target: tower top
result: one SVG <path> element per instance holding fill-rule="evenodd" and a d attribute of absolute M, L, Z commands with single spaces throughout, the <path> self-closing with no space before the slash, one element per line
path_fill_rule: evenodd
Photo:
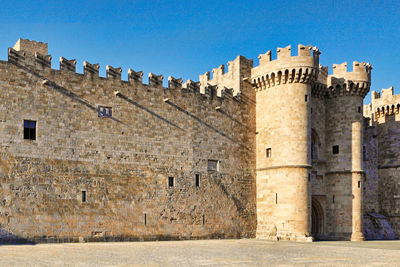
<path fill-rule="evenodd" d="M 48 44 L 46 43 L 41 42 L 37 42 L 33 40 L 19 38 L 17 42 L 15 44 L 13 48 L 14 50 L 18 51 L 22 51 L 27 53 L 32 54 L 38 53 L 42 55 L 48 55 Z"/>

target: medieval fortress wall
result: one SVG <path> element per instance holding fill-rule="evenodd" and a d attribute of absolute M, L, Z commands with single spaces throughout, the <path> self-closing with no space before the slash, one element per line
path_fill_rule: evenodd
<path fill-rule="evenodd" d="M 84 74 L 75 73 L 76 61 L 60 58 L 60 70 L 50 69 L 51 56 L 47 55 L 47 45 L 21 39 L 14 49 L 9 48 L 9 62 L 0 62 L 0 143 L 1 147 L 0 164 L 0 222 L 3 238 L 56 239 L 70 241 L 82 239 L 130 240 L 204 238 L 233 238 L 254 236 L 256 224 L 255 210 L 254 155 L 255 137 L 254 114 L 255 102 L 247 93 L 233 95 L 232 91 L 208 86 L 201 94 L 199 84 L 189 81 L 183 85 L 181 80 L 169 77 L 169 88 L 162 88 L 162 76 L 149 74 L 149 84 L 142 84 L 142 72 L 129 71 L 129 81 L 121 81 L 121 69 L 107 66 L 107 78 L 98 77 L 99 65 L 84 62 Z M 36 140 L 24 140 L 24 120 L 36 121 Z M 100 107 L 111 108 L 112 116 L 99 116 Z"/>
<path fill-rule="evenodd" d="M 399 235 L 400 231 L 396 208 L 400 187 L 395 187 L 397 162 L 396 128 L 384 123 L 365 125 L 363 121 L 373 113 L 374 107 L 363 107 L 363 99 L 370 89 L 372 67 L 367 63 L 353 62 L 353 71 L 348 71 L 346 63 L 333 66 L 333 74 L 328 76 L 328 67 L 319 65 L 320 51 L 315 47 L 299 45 L 297 55 L 292 55 L 291 47 L 278 48 L 276 60 L 272 60 L 271 51 L 259 56 L 259 66 L 253 66 L 253 61 L 240 56 L 228 63 L 228 69 L 223 65 L 199 76 L 199 82 L 168 77 L 168 88 L 162 87 L 164 76 L 149 73 L 148 84 L 143 84 L 143 72 L 128 70 L 128 81 L 121 80 L 122 69 L 106 65 L 106 78 L 99 77 L 99 65 L 84 61 L 84 74 L 76 73 L 76 61 L 61 57 L 59 70 L 51 69 L 51 58 L 44 43 L 20 39 L 8 52 L 8 61 L 0 61 L 0 240 L 23 239 L 42 241 L 187 239 L 256 237 L 265 239 L 309 241 L 313 239 L 363 240 L 363 213 L 382 213 L 386 215 Z"/>
<path fill-rule="evenodd" d="M 367 155 L 369 161 L 375 161 L 376 168 L 370 176 L 372 183 L 370 187 L 368 199 L 372 199 L 375 204 L 370 211 L 380 213 L 386 216 L 397 236 L 400 236 L 400 119 L 399 115 L 400 109 L 400 95 L 394 95 L 393 86 L 380 92 L 371 91 L 371 103 L 364 107 L 364 113 L 365 117 L 369 118 L 368 130 L 371 137 L 368 141 L 367 147 L 370 155 Z"/>

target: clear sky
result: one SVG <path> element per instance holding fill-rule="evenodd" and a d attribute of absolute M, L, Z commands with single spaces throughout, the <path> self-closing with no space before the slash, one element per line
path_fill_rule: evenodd
<path fill-rule="evenodd" d="M 58 57 L 63 56 L 69 59 L 77 59 L 77 71 L 82 72 L 83 60 L 102 65 L 100 75 L 105 76 L 105 66 L 123 67 L 123 79 L 127 79 L 127 69 L 144 70 L 146 82 L 148 72 L 163 74 L 166 80 L 169 75 L 197 81 L 199 75 L 231 60 L 240 54 L 249 58 L 257 59 L 258 55 L 269 50 L 273 50 L 273 58 L 276 57 L 276 48 L 292 44 L 292 51 L 297 52 L 297 44 L 318 46 L 322 53 L 320 63 L 328 66 L 331 74 L 332 64 L 347 61 L 351 69 L 353 60 L 370 62 L 373 66 L 372 91 L 394 86 L 396 93 L 400 93 L 400 1 L 371 1 L 367 0 L 339 1 L 290 1 L 286 0 L 264 1 L 224 1 L 220 0 L 146 1 L 36 1 L 30 0 L 8 1 L 0 0 L 0 60 L 7 60 L 7 50 L 20 37 L 49 43 L 49 52 L 53 57 L 53 67 L 58 68 Z M 370 102 L 370 94 L 365 101 Z"/>

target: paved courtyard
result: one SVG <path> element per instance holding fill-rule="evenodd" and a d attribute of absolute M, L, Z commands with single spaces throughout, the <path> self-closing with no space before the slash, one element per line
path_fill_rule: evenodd
<path fill-rule="evenodd" d="M 288 266 L 292 265 L 303 266 L 317 265 L 340 266 L 400 266 L 400 241 L 339 242 L 296 243 L 292 242 L 273 242 L 248 239 L 240 240 L 219 240 L 185 241 L 143 242 L 103 243 L 76 243 L 54 244 L 24 245 L 0 245 L 0 266 L 144 266 L 236 266 Z"/>

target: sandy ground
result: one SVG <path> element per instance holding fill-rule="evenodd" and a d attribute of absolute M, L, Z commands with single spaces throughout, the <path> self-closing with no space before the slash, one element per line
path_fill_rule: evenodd
<path fill-rule="evenodd" d="M 361 266 L 400 266 L 400 241 L 337 242 L 325 242 L 305 243 L 264 241 L 252 239 L 244 239 L 240 240 L 218 240 L 184 241 L 142 242 L 102 243 L 75 243 L 53 244 L 23 245 L 0 245 L 0 266 L 150 266 L 268 266 Z"/>

